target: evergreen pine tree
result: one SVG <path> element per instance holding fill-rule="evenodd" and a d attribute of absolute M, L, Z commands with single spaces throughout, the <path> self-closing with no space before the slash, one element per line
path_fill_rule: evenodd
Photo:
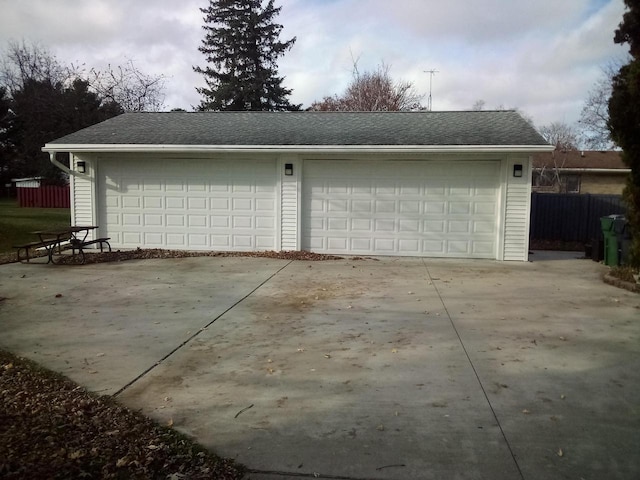
<path fill-rule="evenodd" d="M 622 159 L 632 169 L 623 195 L 627 206 L 627 216 L 631 229 L 632 238 L 631 255 L 631 264 L 636 267 L 640 267 L 640 6 L 636 0 L 625 0 L 627 11 L 624 15 L 623 20 L 616 31 L 614 39 L 615 43 L 629 43 L 631 58 L 629 63 L 623 66 L 613 80 L 611 97 L 609 101 L 609 128 L 613 139 L 623 150 Z"/>
<path fill-rule="evenodd" d="M 299 110 L 300 105 L 292 105 L 287 98 L 292 92 L 281 84 L 285 78 L 278 76 L 276 60 L 292 47 L 297 38 L 283 42 L 278 39 L 283 26 L 273 21 L 282 9 L 274 7 L 274 0 L 269 0 L 263 8 L 261 0 L 210 0 L 209 6 L 201 9 L 205 23 L 203 27 L 206 33 L 199 50 L 206 56 L 207 67 L 194 67 L 194 71 L 204 75 L 207 86 L 196 90 L 203 96 L 198 110 L 248 110 L 255 111 L 266 110 L 270 111 Z"/>

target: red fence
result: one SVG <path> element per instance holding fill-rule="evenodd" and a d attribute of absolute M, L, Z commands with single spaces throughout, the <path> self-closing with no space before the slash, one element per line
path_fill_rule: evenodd
<path fill-rule="evenodd" d="M 68 186 L 61 187 L 59 186 L 42 186 L 38 188 L 17 188 L 18 206 L 21 207 L 56 208 L 70 208 L 70 190 Z"/>

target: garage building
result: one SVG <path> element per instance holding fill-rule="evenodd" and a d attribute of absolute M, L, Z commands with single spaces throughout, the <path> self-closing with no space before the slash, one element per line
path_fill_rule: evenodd
<path fill-rule="evenodd" d="M 531 155 L 554 149 L 515 111 L 475 111 L 471 112 L 207 112 L 127 113 L 45 144 L 53 162 L 71 174 L 71 216 L 73 225 L 99 225 L 96 236 L 110 237 L 113 248 L 153 248 L 232 251 L 299 250 L 336 254 L 480 258 L 527 261 L 531 180 Z M 56 152 L 71 153 L 70 170 L 56 160 Z"/>

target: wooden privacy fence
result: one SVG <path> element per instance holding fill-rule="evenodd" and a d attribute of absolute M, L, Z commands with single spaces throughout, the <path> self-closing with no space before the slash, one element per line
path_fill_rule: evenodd
<path fill-rule="evenodd" d="M 36 188 L 25 187 L 16 189 L 17 193 L 19 207 L 59 208 L 70 208 L 70 191 L 69 186 L 43 186 Z"/>
<path fill-rule="evenodd" d="M 576 194 L 562 194 L 540 193 L 533 192 L 532 196 L 530 228 L 530 239 L 535 240 L 559 240 L 569 242 L 588 242 L 595 238 L 600 238 L 601 234 L 600 218 L 613 214 L 626 214 L 626 208 L 620 195 Z"/>

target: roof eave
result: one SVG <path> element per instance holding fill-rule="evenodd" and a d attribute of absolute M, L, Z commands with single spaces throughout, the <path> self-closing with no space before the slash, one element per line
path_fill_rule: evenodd
<path fill-rule="evenodd" d="M 561 173 L 582 173 L 605 174 L 613 173 L 622 174 L 626 174 L 631 173 L 631 168 L 600 168 L 578 167 L 563 167 L 545 166 L 543 167 L 534 167 L 533 170 L 536 171 L 542 171 L 543 169 L 550 170 L 557 170 Z"/>
<path fill-rule="evenodd" d="M 173 145 L 151 144 L 47 144 L 41 149 L 45 152 L 98 153 L 106 152 L 113 153 L 155 153 L 159 152 L 174 153 L 182 152 L 201 153 L 257 153 L 261 152 L 282 153 L 426 153 L 532 153 L 552 151 L 555 147 L 548 145 L 245 145 Z"/>

